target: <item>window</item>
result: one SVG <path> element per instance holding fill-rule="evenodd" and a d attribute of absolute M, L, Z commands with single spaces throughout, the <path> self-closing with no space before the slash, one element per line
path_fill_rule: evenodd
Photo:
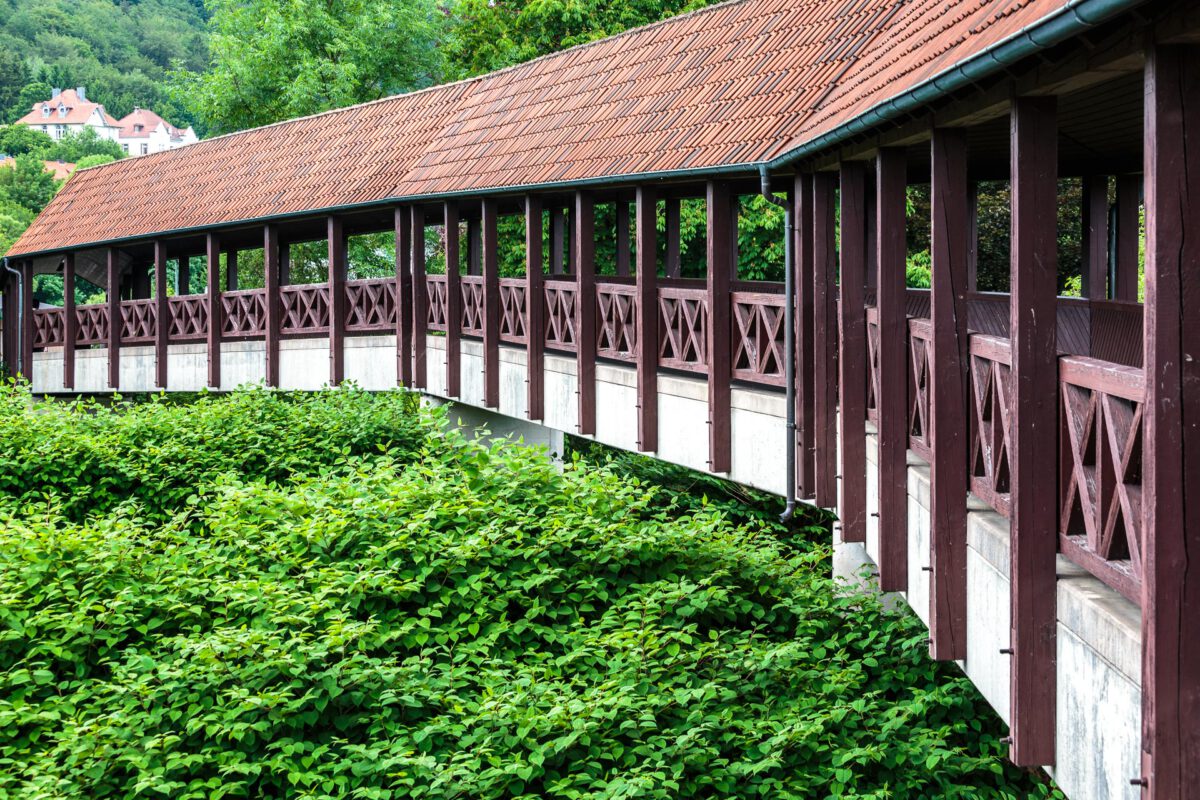
<path fill-rule="evenodd" d="M 148 152 L 148 144 L 142 143 L 140 147 L 140 154 L 145 156 Z"/>
<path fill-rule="evenodd" d="M 56 130 L 56 137 L 61 138 L 66 135 L 67 130 L 65 125 L 60 124 L 55 126 Z"/>
<path fill-rule="evenodd" d="M 67 111 L 66 107 L 61 104 L 58 108 L 58 114 L 60 118 L 65 118 Z"/>
<path fill-rule="evenodd" d="M 49 117 L 51 113 L 50 106 L 43 104 L 42 111 L 43 117 Z"/>
<path fill-rule="evenodd" d="M 122 143 L 121 147 L 122 147 L 123 151 L 127 154 L 129 153 L 129 144 L 127 143 Z"/>

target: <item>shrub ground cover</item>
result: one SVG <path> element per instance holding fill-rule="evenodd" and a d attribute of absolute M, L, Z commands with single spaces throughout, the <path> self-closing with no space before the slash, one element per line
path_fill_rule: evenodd
<path fill-rule="evenodd" d="M 532 450 L 474 445 L 399 399 L 329 392 L 304 401 L 318 418 L 333 408 L 357 408 L 367 435 L 301 458 L 282 445 L 289 464 L 258 478 L 245 468 L 200 471 L 183 500 L 109 502 L 100 513 L 82 514 L 59 483 L 45 500 L 25 491 L 0 502 L 0 797 L 341 798 L 1007 798 L 1053 796 L 1050 788 L 1003 762 L 997 720 L 960 673 L 927 660 L 920 623 L 882 609 L 874 599 L 838 592 L 826 577 L 828 552 L 818 543 L 784 536 L 758 511 L 739 512 L 732 496 L 680 496 L 640 473 L 645 463 L 577 459 L 560 470 Z M 163 405 L 89 417 L 88 424 L 125 430 L 124 415 L 164 415 L 153 428 L 163 437 L 175 428 L 164 419 L 192 407 Z M 39 413 L 10 402 L 2 413 L 30 418 L 0 428 L 38 437 Z M 215 420 L 231 408 L 277 401 L 236 396 L 206 401 Z M 196 437 L 195 446 L 237 450 L 211 437 Z"/>

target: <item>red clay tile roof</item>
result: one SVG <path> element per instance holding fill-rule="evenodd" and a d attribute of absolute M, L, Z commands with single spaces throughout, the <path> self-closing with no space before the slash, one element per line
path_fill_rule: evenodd
<path fill-rule="evenodd" d="M 170 136 L 177 138 L 183 136 L 183 131 L 169 123 L 154 112 L 148 109 L 136 108 L 117 122 L 121 129 L 119 136 L 124 139 L 149 137 L 152 132 L 161 124 Z"/>
<path fill-rule="evenodd" d="M 199 142 L 191 146 L 77 172 L 9 253 L 28 254 L 186 229 L 412 197 L 616 178 L 655 173 L 756 165 L 804 144 L 1068 6 L 1064 0 L 735 0 L 470 80 Z"/>
<path fill-rule="evenodd" d="M 79 99 L 76 89 L 63 89 L 57 97 L 35 103 L 31 111 L 14 123 L 35 126 L 58 124 L 85 124 L 91 117 L 93 113 L 98 110 L 106 125 L 116 127 L 118 123 L 105 110 L 101 104 Z M 51 110 L 50 116 L 43 116 L 42 106 L 48 106 Z M 57 110 L 61 104 L 66 110 L 65 116 L 60 117 Z"/>

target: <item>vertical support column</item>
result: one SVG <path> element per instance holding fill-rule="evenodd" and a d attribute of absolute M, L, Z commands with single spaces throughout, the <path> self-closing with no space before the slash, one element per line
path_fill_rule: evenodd
<path fill-rule="evenodd" d="M 425 217 L 424 210 L 418 206 L 413 206 L 411 220 L 411 240 L 412 292 L 413 304 L 412 308 L 413 330 L 413 384 L 415 388 L 423 389 L 427 387 L 427 359 L 426 350 L 428 323 L 428 290 L 426 278 L 425 233 Z"/>
<path fill-rule="evenodd" d="M 411 308 L 412 276 L 409 268 L 411 251 L 411 215 L 408 209 L 399 205 L 394 212 L 394 231 L 396 282 L 396 312 L 395 316 L 396 332 L 397 378 L 399 386 L 412 387 L 412 345 Z"/>
<path fill-rule="evenodd" d="M 285 246 L 280 244 L 277 225 L 266 224 L 263 231 L 265 302 L 266 304 L 265 335 L 266 367 L 266 384 L 271 387 L 279 387 L 279 351 L 282 316 L 281 277 L 282 269 L 282 251 Z"/>
<path fill-rule="evenodd" d="M 659 307 L 657 293 L 657 197 L 653 188 L 642 185 L 636 189 L 636 286 L 637 296 L 636 315 L 637 347 L 636 356 L 638 425 L 637 448 L 643 452 L 655 452 L 658 447 L 658 411 L 657 372 L 659 345 Z"/>
<path fill-rule="evenodd" d="M 0 285 L 2 289 L 3 318 L 2 341 L 4 362 L 9 375 L 17 374 L 17 360 L 19 356 L 16 346 L 17 333 L 16 290 L 15 282 L 11 274 L 6 271 L 0 274 Z"/>
<path fill-rule="evenodd" d="M 226 291 L 236 291 L 239 287 L 238 262 L 238 251 L 230 249 L 226 254 Z"/>
<path fill-rule="evenodd" d="M 596 322 L 596 298 L 594 252 L 595 237 L 594 228 L 594 199 L 587 192 L 576 192 L 574 208 L 571 218 L 573 231 L 571 235 L 572 263 L 576 285 L 578 432 L 584 435 L 594 435 L 596 430 L 596 357 L 597 345 Z"/>
<path fill-rule="evenodd" d="M 168 384 L 168 350 L 170 326 L 170 318 L 167 297 L 167 263 L 166 242 L 157 239 L 154 243 L 154 289 L 155 311 L 155 346 L 156 386 L 165 390 Z M 72 308 L 70 315 L 74 313 Z"/>
<path fill-rule="evenodd" d="M 115 389 L 119 388 L 120 366 L 120 345 L 122 326 L 120 291 L 121 287 L 121 278 L 118 251 L 111 247 L 106 250 L 107 283 L 106 292 L 106 302 L 109 318 L 108 345 L 108 387 Z M 31 286 L 26 283 L 26 297 L 28 297 Z M 210 308 L 210 328 L 212 318 Z M 30 317 L 27 310 L 26 317 Z"/>
<path fill-rule="evenodd" d="M 716 473 L 728 473 L 731 468 L 731 278 L 736 267 L 730 219 L 734 209 L 729 184 L 711 180 L 707 185 L 707 298 L 709 321 L 707 335 L 708 381 L 709 471 Z"/>
<path fill-rule="evenodd" d="M 630 213 L 629 203 L 625 200 L 620 198 L 615 202 L 616 232 L 616 256 L 615 271 L 618 276 L 630 276 L 631 258 Z"/>
<path fill-rule="evenodd" d="M 500 311 L 498 263 L 498 239 L 497 204 L 495 199 L 485 198 L 482 202 L 479 222 L 484 295 L 483 333 L 484 367 L 484 405 L 494 409 L 499 407 L 499 345 Z"/>
<path fill-rule="evenodd" d="M 63 266 L 64 304 L 63 308 L 64 322 L 63 365 L 64 367 L 63 384 L 64 390 L 73 390 L 75 385 L 75 358 L 78 333 L 78 323 L 75 294 L 75 256 L 73 252 L 64 254 Z M 165 279 L 162 284 L 165 293 Z"/>
<path fill-rule="evenodd" d="M 800 173 L 795 179 L 792 201 L 794 205 L 795 237 L 794 245 L 797 295 L 796 323 L 797 388 L 796 394 L 798 406 L 795 416 L 798 422 L 797 453 L 797 493 L 800 498 L 813 498 L 815 493 L 816 466 L 814 459 L 814 441 L 816 433 L 814 422 L 814 408 L 816 385 L 814 378 L 815 356 L 814 338 L 813 225 L 813 175 Z"/>
<path fill-rule="evenodd" d="M 444 205 L 445 253 L 446 259 L 446 318 L 447 322 L 446 341 L 446 390 L 448 397 L 460 397 L 461 385 L 461 334 L 462 298 L 460 276 L 460 251 L 459 216 L 457 204 L 448 200 Z"/>
<path fill-rule="evenodd" d="M 132 274 L 130 298 L 139 300 L 150 299 L 151 295 L 151 270 L 154 268 L 152 264 L 135 263 L 132 269 Z"/>
<path fill-rule="evenodd" d="M 543 210 L 540 198 L 530 195 L 525 197 L 526 234 L 527 382 L 527 419 L 541 421 L 544 417 L 544 315 L 545 309 L 543 260 Z"/>
<path fill-rule="evenodd" d="M 177 260 L 175 292 L 177 296 L 185 296 L 190 294 L 190 257 L 186 255 L 181 255 Z"/>
<path fill-rule="evenodd" d="M 208 386 L 213 389 L 219 389 L 221 382 L 221 336 L 223 321 L 219 274 L 220 243 L 217 234 L 209 233 L 206 238 L 207 276 L 207 303 L 208 315 L 207 348 Z"/>
<path fill-rule="evenodd" d="M 1057 192 L 1056 105 L 1054 97 L 1021 97 L 1014 101 L 1011 120 L 1012 220 L 1010 325 L 1012 364 L 1010 458 L 1012 491 L 1010 516 L 1011 532 L 1011 759 L 1020 766 L 1053 765 L 1055 756 L 1056 643 L 1057 459 L 1045 449 L 1056 434 L 1058 385 L 1056 339 L 1057 250 L 1056 231 Z"/>
<path fill-rule="evenodd" d="M 664 270 L 666 277 L 677 278 L 681 276 L 681 217 L 680 200 L 676 197 L 666 197 L 665 202 L 665 261 Z"/>
<path fill-rule="evenodd" d="M 1139 206 L 1141 191 L 1141 177 L 1137 175 L 1122 175 L 1117 177 L 1116 196 L 1116 226 L 1115 269 L 1112 290 L 1113 299 L 1131 302 L 1138 302 L 1139 238 Z"/>
<path fill-rule="evenodd" d="M 1200 328 L 1193 304 L 1200 287 L 1200 215 L 1200 165 L 1194 155 L 1196 137 L 1200 134 L 1200 46 L 1154 46 L 1148 53 L 1145 76 L 1145 200 L 1146 206 L 1145 335 L 1146 394 L 1144 413 L 1142 600 L 1142 798 L 1192 800 L 1200 796 L 1200 669 L 1200 642 L 1195 623 L 1200 613 L 1200 575 L 1195 567 L 1200 548 L 1200 509 L 1194 499 L 1200 494 L 1200 366 L 1193 355 L 1200 351 Z"/>
<path fill-rule="evenodd" d="M 291 275 L 290 243 L 281 241 L 279 245 L 280 252 L 279 259 L 279 282 L 281 287 L 292 284 Z"/>
<path fill-rule="evenodd" d="M 978 184 L 974 181 L 968 181 L 967 198 L 967 222 L 968 226 L 967 241 L 967 291 L 978 291 L 978 252 L 979 230 L 978 203 Z"/>
<path fill-rule="evenodd" d="M 813 178 L 812 212 L 813 218 L 813 292 L 814 312 L 813 341 L 814 359 L 814 452 L 816 475 L 814 484 L 816 504 L 823 508 L 832 508 L 837 504 L 836 472 L 837 456 L 836 425 L 837 383 L 838 379 L 836 361 L 837 324 L 834 291 L 836 247 L 835 242 L 835 177 L 830 173 L 817 173 Z"/>
<path fill-rule="evenodd" d="M 328 216 L 327 222 L 328 269 L 329 315 L 330 386 L 340 385 L 344 376 L 344 348 L 346 317 L 345 283 L 347 274 L 347 256 L 346 241 L 342 221 L 334 216 Z"/>
<path fill-rule="evenodd" d="M 878 345 L 879 395 L 876 399 L 878 426 L 878 505 L 880 588 L 884 591 L 905 591 L 907 587 L 908 563 L 907 422 L 908 406 L 906 270 L 906 215 L 907 199 L 906 152 L 898 148 L 884 148 L 879 151 L 876 163 L 874 218 L 876 253 L 876 302 L 878 314 Z"/>
<path fill-rule="evenodd" d="M 468 220 L 467 227 L 468 249 L 468 274 L 475 276 L 482 275 L 481 260 L 481 250 L 482 244 L 480 227 L 481 221 L 477 218 L 473 217 Z"/>
<path fill-rule="evenodd" d="M 1081 242 L 1082 248 L 1081 271 L 1081 296 L 1090 299 L 1107 299 L 1108 245 L 1108 180 L 1106 176 L 1085 176 L 1082 181 L 1081 216 Z"/>
<path fill-rule="evenodd" d="M 843 542 L 862 542 L 866 540 L 866 450 L 865 435 L 866 355 L 864 295 L 866 254 L 865 216 L 866 172 L 863 163 L 845 161 L 840 168 L 840 199 L 839 342 L 839 414 L 841 487 L 839 509 Z"/>
<path fill-rule="evenodd" d="M 555 207 L 551 212 L 551 274 L 556 275 L 564 274 L 564 250 L 566 246 L 567 235 L 566 226 L 566 211 L 560 207 Z"/>
<path fill-rule="evenodd" d="M 23 302 L 24 307 L 22 339 L 22 355 L 21 362 L 24 375 L 32 384 L 33 378 L 33 353 L 34 327 L 33 312 L 36 306 L 34 298 L 34 265 L 32 260 L 26 260 L 22 266 L 22 281 L 25 288 Z"/>
<path fill-rule="evenodd" d="M 931 561 L 930 590 L 931 635 L 930 654 L 937 660 L 954 660 L 966 658 L 968 441 L 967 418 L 969 413 L 967 371 L 969 340 L 966 295 L 971 286 L 970 247 L 972 226 L 966 217 L 970 212 L 970 186 L 967 176 L 967 143 L 965 130 L 934 128 L 931 145 L 931 273 L 932 363 L 930 440 L 932 453 L 930 468 Z"/>

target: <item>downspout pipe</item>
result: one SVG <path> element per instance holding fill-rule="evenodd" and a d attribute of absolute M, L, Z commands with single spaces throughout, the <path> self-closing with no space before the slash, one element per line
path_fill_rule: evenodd
<path fill-rule="evenodd" d="M 795 231 L 792 206 L 786 197 L 780 197 L 771 191 L 769 172 L 764 164 L 760 169 L 761 192 L 766 201 L 784 209 L 785 223 L 784 322 L 784 361 L 786 408 L 786 505 L 779 521 L 786 523 L 794 516 L 796 505 L 796 474 L 795 329 L 794 311 L 795 305 L 795 285 L 793 244 Z"/>
<path fill-rule="evenodd" d="M 22 273 L 10 266 L 8 257 L 4 257 L 3 262 L 4 269 L 16 277 L 18 284 L 18 298 L 16 348 L 15 366 L 17 374 L 24 375 L 22 361 L 24 349 L 24 318 L 26 305 L 25 296 L 26 289 Z"/>

